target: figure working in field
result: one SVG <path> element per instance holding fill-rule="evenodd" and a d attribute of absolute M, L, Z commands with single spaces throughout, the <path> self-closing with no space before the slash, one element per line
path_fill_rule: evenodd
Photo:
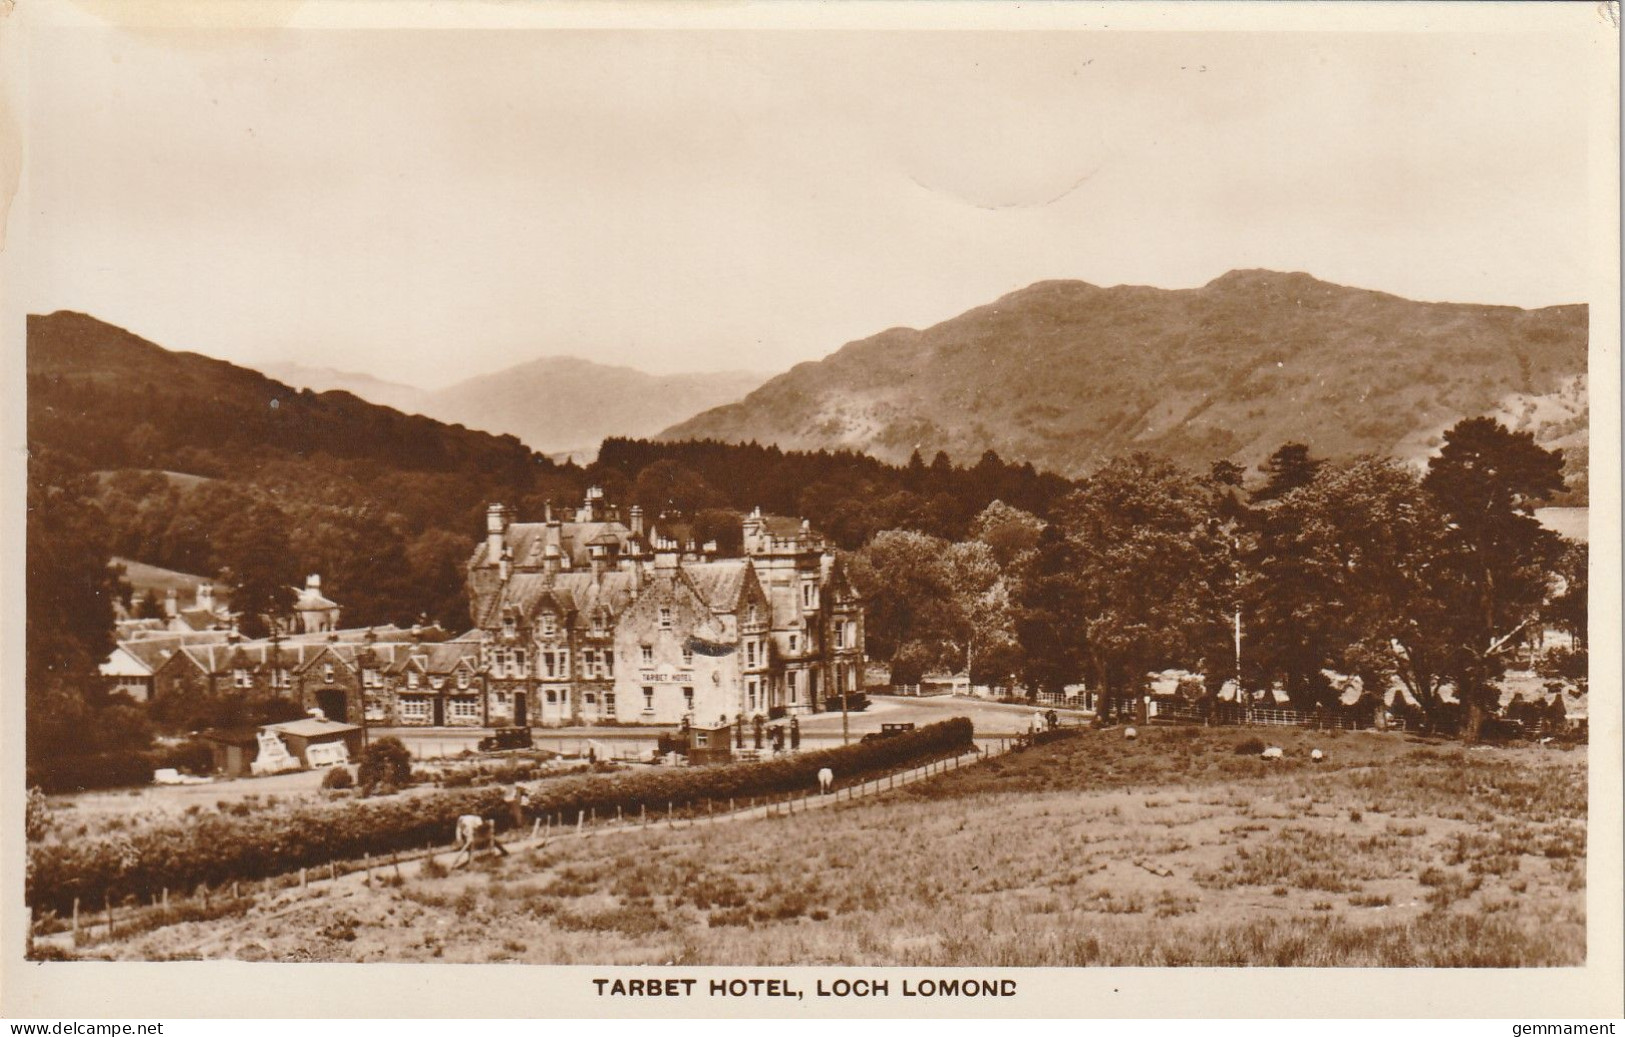
<path fill-rule="evenodd" d="M 477 850 L 483 847 L 492 848 L 503 856 L 508 856 L 508 852 L 496 838 L 496 824 L 494 818 L 484 818 L 477 815 L 463 815 L 458 818 L 456 829 L 456 841 L 452 865 L 453 869 L 467 863 L 471 863 Z"/>
<path fill-rule="evenodd" d="M 524 786 L 516 785 L 509 789 L 504 796 L 504 801 L 510 812 L 513 827 L 517 829 L 522 828 L 527 819 L 529 796 L 528 790 Z"/>

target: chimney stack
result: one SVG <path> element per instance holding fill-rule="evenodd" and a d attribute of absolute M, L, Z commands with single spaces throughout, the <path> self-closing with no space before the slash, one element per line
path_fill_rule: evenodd
<path fill-rule="evenodd" d="M 166 590 L 164 604 L 164 612 L 166 617 L 171 618 L 177 617 L 179 612 L 178 603 L 178 593 L 176 589 L 172 587 Z"/>
<path fill-rule="evenodd" d="M 196 607 L 210 612 L 214 611 L 214 605 L 212 584 L 206 581 L 198 584 L 196 591 Z"/>
<path fill-rule="evenodd" d="M 505 545 L 505 535 L 508 524 L 508 515 L 506 507 L 500 503 L 493 503 L 488 506 L 487 517 L 487 559 L 494 561 L 500 559 L 503 554 Z"/>
<path fill-rule="evenodd" d="M 633 504 L 630 509 L 630 530 L 633 536 L 641 537 L 644 533 L 642 510 L 639 505 Z"/>

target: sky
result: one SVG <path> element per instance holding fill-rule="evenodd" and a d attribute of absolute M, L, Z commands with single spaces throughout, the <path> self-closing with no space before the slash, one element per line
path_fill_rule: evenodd
<path fill-rule="evenodd" d="M 1236 267 L 1290 270 L 1417 299 L 1537 306 L 1583 301 L 1590 276 L 1587 82 L 1579 43 L 1525 34 L 1010 32 L 511 31 L 263 31 L 232 36 L 78 29 L 36 34 L 29 54 L 27 192 L 32 254 L 27 311 L 82 310 L 160 343 L 250 365 L 293 360 L 434 388 L 546 355 L 572 355 L 654 371 L 783 370 L 890 327 L 931 325 L 1041 279 L 1195 288 Z"/>

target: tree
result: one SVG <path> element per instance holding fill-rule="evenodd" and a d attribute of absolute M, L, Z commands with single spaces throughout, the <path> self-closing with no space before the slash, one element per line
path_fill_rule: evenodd
<path fill-rule="evenodd" d="M 888 530 L 877 534 L 870 544 L 847 558 L 847 573 L 865 601 L 865 638 L 872 656 L 893 660 L 905 646 L 911 646 L 912 659 L 928 658 L 927 668 L 942 664 L 943 656 L 956 653 L 965 636 L 945 561 L 950 545 L 944 540 L 914 531 Z"/>
<path fill-rule="evenodd" d="M 1015 639 L 1021 650 L 1020 678 L 1030 689 L 1057 692 L 1082 677 L 1087 662 L 1085 634 L 1088 620 L 1090 600 L 1085 591 L 1082 572 L 1083 561 L 1077 545 L 1056 523 L 1043 528 L 1033 549 L 1023 555 L 1013 599 L 1013 625 Z"/>
<path fill-rule="evenodd" d="M 1446 665 L 1457 686 L 1459 700 L 1468 708 L 1467 738 L 1475 741 L 1484 717 L 1498 706 L 1498 692 L 1493 683 L 1505 669 L 1507 652 L 1519 634 L 1537 618 L 1563 547 L 1560 538 L 1533 519 L 1534 506 L 1564 489 L 1562 452 L 1539 448 L 1530 432 L 1514 433 L 1491 418 L 1468 418 L 1446 431 L 1440 453 L 1431 461 L 1422 485 L 1437 502 L 1447 520 L 1445 580 L 1442 585 L 1457 618 L 1458 637 Z"/>
<path fill-rule="evenodd" d="M 1252 494 L 1252 500 L 1256 503 L 1278 499 L 1295 489 L 1310 484 L 1323 462 L 1310 457 L 1309 448 L 1302 443 L 1286 443 L 1276 450 L 1260 467 L 1266 478 L 1266 483 Z"/>
<path fill-rule="evenodd" d="M 290 614 L 293 603 L 292 585 L 298 574 L 287 531 L 287 518 L 277 507 L 260 500 L 226 519 L 213 533 L 214 566 L 223 581 L 232 587 L 232 605 L 243 635 L 252 638 L 267 636 L 271 623 Z"/>
<path fill-rule="evenodd" d="M 1036 516 L 995 499 L 971 522 L 970 537 L 988 546 L 1001 569 L 1008 570 L 1015 566 L 1026 553 L 1035 549 L 1045 523 Z"/>
<path fill-rule="evenodd" d="M 1221 640 L 1230 623 L 1231 607 L 1220 582 L 1226 566 L 1226 542 L 1215 525 L 1215 503 L 1210 484 L 1163 459 L 1139 453 L 1107 464 L 1061 505 L 1059 518 L 1078 556 L 1078 574 L 1086 600 L 1084 641 L 1093 677 L 1102 697 L 1101 715 L 1110 716 L 1122 696 L 1139 694 L 1150 670 L 1198 662 L 1205 648 Z"/>
<path fill-rule="evenodd" d="M 398 737 L 389 736 L 372 741 L 362 752 L 358 772 L 359 784 L 364 793 L 369 795 L 375 791 L 391 791 L 406 787 L 411 781 L 411 753 Z"/>

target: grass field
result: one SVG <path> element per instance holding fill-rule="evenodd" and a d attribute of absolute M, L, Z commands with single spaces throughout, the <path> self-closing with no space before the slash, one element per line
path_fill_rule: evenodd
<path fill-rule="evenodd" d="M 1424 743 L 1396 734 L 1266 731 L 1287 757 L 1272 763 L 1234 750 L 1258 731 L 1155 729 L 1128 743 L 1117 731 L 1093 732 L 982 763 L 882 797 L 808 815 L 694 828 L 635 830 L 586 841 L 562 840 L 445 876 L 442 867 L 415 862 L 369 889 L 359 883 L 79 949 L 80 958 L 233 958 L 293 961 L 450 961 L 596 964 L 1187 965 L 1505 967 L 1575 965 L 1585 960 L 1586 753 L 1542 747 L 1480 748 Z M 1311 747 L 1327 753 L 1324 763 L 1309 762 Z"/>

